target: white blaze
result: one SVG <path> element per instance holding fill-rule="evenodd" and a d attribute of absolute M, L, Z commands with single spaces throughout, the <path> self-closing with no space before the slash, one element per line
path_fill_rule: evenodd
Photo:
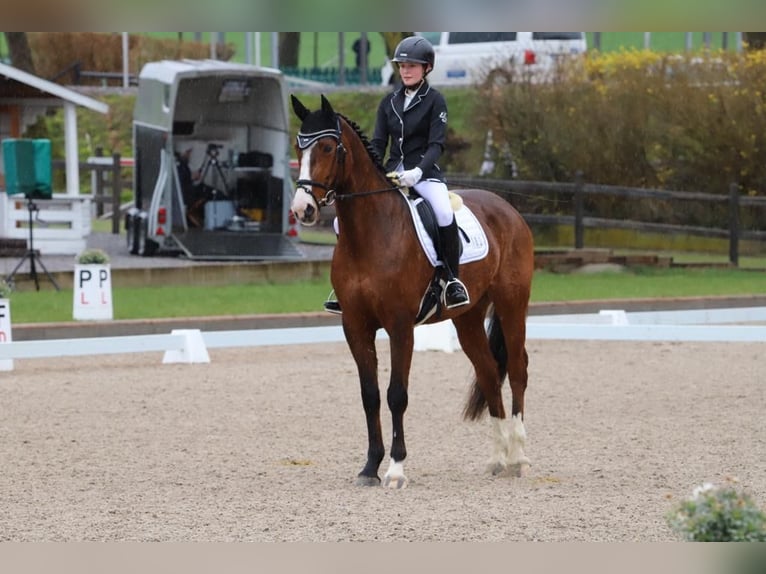
<path fill-rule="evenodd" d="M 315 202 L 313 197 L 302 187 L 297 187 L 291 206 L 291 210 L 300 222 L 311 224 L 315 223 L 318 215 L 318 207 Z M 298 180 L 311 180 L 310 168 L 311 162 L 311 151 L 313 150 L 314 144 L 307 148 L 302 155 L 299 171 Z M 306 209 L 310 206 L 314 207 L 314 220 L 308 222 L 304 220 Z"/>

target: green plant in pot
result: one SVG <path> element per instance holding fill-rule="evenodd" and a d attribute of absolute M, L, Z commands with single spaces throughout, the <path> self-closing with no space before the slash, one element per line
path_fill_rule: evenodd
<path fill-rule="evenodd" d="M 76 263 L 83 265 L 103 265 L 109 263 L 110 259 L 107 253 L 100 249 L 92 248 L 94 249 L 87 249 L 79 254 L 76 259 Z"/>

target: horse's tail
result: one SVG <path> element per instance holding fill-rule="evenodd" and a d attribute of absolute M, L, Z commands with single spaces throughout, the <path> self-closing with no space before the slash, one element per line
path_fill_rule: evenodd
<path fill-rule="evenodd" d="M 506 346 L 499 318 L 493 311 L 488 328 L 488 336 L 490 348 L 497 365 L 500 383 L 501 387 L 507 373 L 507 361 L 508 359 Z M 479 386 L 477 379 L 474 378 L 463 413 L 464 418 L 468 420 L 477 420 L 481 418 L 487 407 L 487 401 Z"/>

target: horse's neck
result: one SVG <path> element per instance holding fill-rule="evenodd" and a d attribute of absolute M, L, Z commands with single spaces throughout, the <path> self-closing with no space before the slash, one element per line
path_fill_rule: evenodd
<path fill-rule="evenodd" d="M 398 190 L 387 190 L 393 185 L 386 178 L 377 176 L 377 169 L 372 165 L 372 171 L 360 169 L 354 170 L 344 189 L 345 193 L 336 201 L 336 213 L 339 219 L 341 231 L 341 240 L 345 237 L 356 250 L 391 251 L 397 246 L 406 244 L 404 237 L 411 227 L 406 206 Z M 381 190 L 377 193 L 353 196 L 354 192 L 361 193 Z"/>

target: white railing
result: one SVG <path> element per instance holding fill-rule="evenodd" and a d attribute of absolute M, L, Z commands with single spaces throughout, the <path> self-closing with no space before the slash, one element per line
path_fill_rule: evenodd
<path fill-rule="evenodd" d="M 529 317 L 527 324 L 527 339 L 645 341 L 766 342 L 766 325 L 743 325 L 738 323 L 766 322 L 766 307 L 627 313 L 621 310 L 605 310 L 597 314 L 539 316 Z M 0 362 L 14 359 L 159 351 L 165 351 L 163 362 L 209 363 L 208 348 L 220 348 L 340 342 L 344 340 L 342 326 L 277 329 L 262 329 L 202 332 L 194 329 L 173 330 L 171 334 L 164 334 L 9 342 L 0 344 Z M 440 350 L 448 352 L 460 349 L 451 321 L 415 328 L 415 350 Z M 387 340 L 386 334 L 379 329 L 377 340 Z M 12 364 L 1 370 L 12 370 Z M 675 324 L 663 324 L 671 319 Z"/>
<path fill-rule="evenodd" d="M 76 196 L 54 193 L 51 199 L 34 200 L 34 205 L 37 209 L 33 211 L 33 234 L 34 248 L 44 254 L 68 254 L 75 255 L 85 249 L 87 236 L 91 233 L 91 197 L 86 195 Z M 0 237 L 29 240 L 29 211 L 27 200 L 22 196 L 9 196 L 5 193 L 0 193 Z"/>

